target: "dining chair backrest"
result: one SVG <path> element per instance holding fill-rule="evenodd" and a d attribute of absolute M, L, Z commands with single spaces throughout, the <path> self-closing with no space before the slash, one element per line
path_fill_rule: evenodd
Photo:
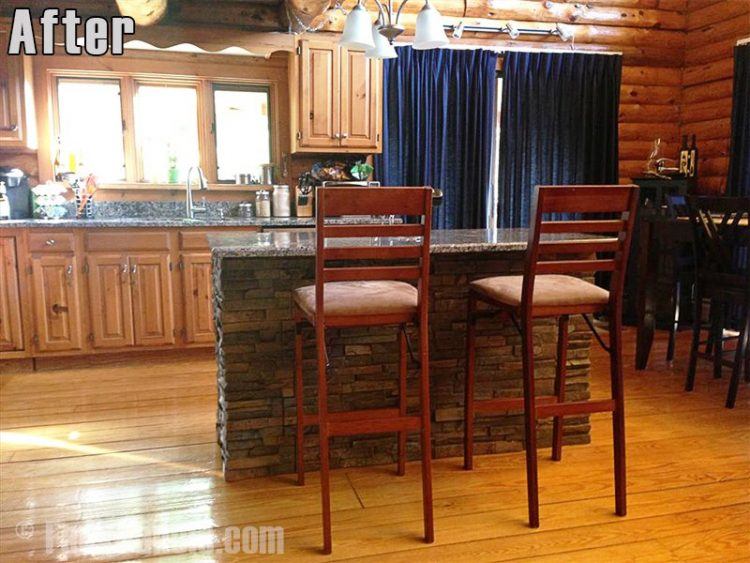
<path fill-rule="evenodd" d="M 391 280 L 417 282 L 420 307 L 425 303 L 429 278 L 429 251 L 431 227 L 432 187 L 326 187 L 317 189 L 316 200 L 316 302 L 318 312 L 323 310 L 323 286 L 326 282 L 347 281 L 378 281 Z M 366 224 L 337 223 L 329 220 L 338 216 L 369 216 Z M 411 219 L 417 222 L 394 222 L 394 217 Z"/>
<path fill-rule="evenodd" d="M 621 301 L 625 273 L 638 203 L 638 185 L 567 185 L 563 186 L 537 186 L 531 216 L 532 220 L 526 257 L 523 296 L 523 305 L 531 308 L 535 275 L 546 274 L 592 274 L 598 272 L 610 272 L 610 303 Z M 572 217 L 573 219 L 555 220 L 550 215 Z M 578 235 L 564 237 L 550 235 Z"/>
<path fill-rule="evenodd" d="M 750 252 L 750 197 L 699 197 L 693 196 L 688 199 L 690 218 L 693 227 L 695 258 L 699 275 L 705 280 L 710 279 L 718 283 L 741 284 L 750 288 L 750 271 L 748 256 Z"/>

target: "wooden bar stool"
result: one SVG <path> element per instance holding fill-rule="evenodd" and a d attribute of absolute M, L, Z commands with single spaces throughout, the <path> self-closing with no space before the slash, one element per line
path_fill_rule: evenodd
<path fill-rule="evenodd" d="M 406 455 L 406 436 L 409 431 L 421 431 L 424 536 L 427 543 L 434 541 L 432 500 L 428 328 L 429 247 L 430 243 L 432 192 L 430 187 L 366 188 L 318 188 L 316 199 L 316 264 L 315 285 L 297 289 L 293 292 L 295 327 L 295 389 L 297 422 L 296 435 L 298 484 L 304 484 L 303 440 L 305 427 L 317 425 L 319 429 L 324 552 L 328 554 L 332 551 L 329 465 L 329 440 L 335 436 L 397 432 L 398 439 L 398 474 L 404 475 Z M 395 325 L 399 327 L 399 407 L 339 412 L 328 412 L 325 334 L 328 327 L 344 328 Z M 316 339 L 318 408 L 316 414 L 306 414 L 303 408 L 302 350 L 302 327 L 306 324 L 314 326 Z M 407 324 L 418 325 L 420 342 L 420 415 L 408 415 L 406 397 L 407 359 L 405 328 Z M 402 215 L 420 218 L 420 223 L 354 225 L 328 224 L 325 218 L 364 214 L 377 216 Z M 351 264 L 367 260 L 367 265 Z M 396 239 L 370 237 L 402 237 Z"/>
<path fill-rule="evenodd" d="M 528 505 L 530 527 L 539 527 L 536 436 L 537 418 L 554 417 L 552 458 L 560 461 L 563 430 L 563 416 L 605 412 L 613 412 L 616 512 L 620 517 L 626 515 L 626 483 L 621 323 L 624 276 L 638 201 L 638 186 L 537 186 L 523 276 L 500 276 L 470 282 L 467 323 L 467 364 L 465 388 L 464 468 L 471 469 L 473 465 L 474 416 L 478 411 L 484 414 L 523 409 L 525 421 Z M 523 398 L 501 398 L 478 401 L 474 399 L 475 330 L 477 318 L 499 312 L 476 310 L 479 301 L 489 304 L 512 319 L 522 336 Z M 611 399 L 565 402 L 566 353 L 569 316 L 582 313 L 599 341 L 610 353 Z M 532 323 L 534 318 L 558 317 L 557 365 L 554 396 L 536 397 L 535 390 Z M 606 313 L 609 320 L 610 345 L 605 347 L 587 314 Z M 612 272 L 610 292 L 571 274 L 592 274 L 600 271 Z M 575 214 L 581 218 L 574 220 L 543 220 L 544 214 Z M 560 233 L 597 235 L 572 239 L 550 236 Z M 594 219 L 583 218 L 588 213 L 596 214 Z M 586 259 L 580 257 L 597 253 L 595 258 Z M 601 219 L 614 214 L 615 219 Z"/>

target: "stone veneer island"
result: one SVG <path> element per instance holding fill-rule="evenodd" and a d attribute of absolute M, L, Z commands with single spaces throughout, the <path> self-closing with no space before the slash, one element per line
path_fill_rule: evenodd
<path fill-rule="evenodd" d="M 292 289 L 314 283 L 314 232 L 213 233 L 208 239 L 212 248 L 218 396 L 217 429 L 226 480 L 294 472 L 295 399 L 293 392 L 293 350 Z M 430 313 L 430 363 L 434 458 L 462 456 L 466 311 L 468 281 L 481 277 L 522 273 L 528 233 L 523 229 L 493 230 L 433 230 L 431 244 Z M 397 327 L 328 330 L 329 370 L 329 409 L 336 410 L 397 406 Z M 476 397 L 520 396 L 522 392 L 520 337 L 511 322 L 494 318 L 477 322 Z M 331 467 L 395 463 L 397 443 L 395 434 L 335 438 L 331 445 Z M 524 437 L 522 412 L 509 412 L 502 415 L 476 418 L 475 453 L 479 454 L 522 450 Z M 566 395 L 569 400 L 581 400 L 589 397 L 589 358 L 590 336 L 581 317 L 571 318 Z M 537 394 L 552 394 L 554 374 L 556 339 L 555 320 L 547 319 L 534 324 Z M 305 405 L 313 413 L 317 403 L 314 332 L 306 327 L 304 353 Z M 566 418 L 565 443 L 589 443 L 588 416 Z M 305 455 L 308 471 L 318 467 L 317 429 L 307 428 Z M 409 408 L 418 407 L 417 368 L 410 359 Z M 374 238 L 343 241 L 337 244 L 398 245 L 399 239 Z M 546 447 L 551 441 L 551 419 L 540 421 L 539 443 Z M 409 459 L 419 459 L 418 433 L 409 436 Z M 411 330 L 411 341 L 416 348 L 418 340 Z"/>

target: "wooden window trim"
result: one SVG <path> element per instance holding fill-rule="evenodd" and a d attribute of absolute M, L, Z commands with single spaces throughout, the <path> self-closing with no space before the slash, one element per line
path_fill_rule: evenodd
<path fill-rule="evenodd" d="M 135 125 L 134 97 L 138 84 L 161 84 L 192 85 L 196 87 L 198 98 L 198 133 L 201 164 L 208 181 L 210 190 L 223 191 L 254 191 L 263 186 L 237 186 L 218 182 L 217 173 L 216 141 L 212 128 L 214 121 L 213 93 L 214 86 L 261 87 L 268 90 L 270 123 L 271 160 L 279 166 L 289 141 L 282 125 L 288 118 L 283 110 L 288 106 L 288 86 L 286 66 L 277 59 L 252 59 L 254 64 L 249 64 L 248 58 L 211 55 L 201 56 L 167 53 L 155 60 L 154 53 L 121 57 L 99 57 L 94 60 L 82 58 L 58 56 L 42 58 L 35 67 L 35 73 L 42 86 L 36 90 L 37 116 L 43 124 L 40 128 L 40 144 L 38 154 L 40 183 L 53 178 L 52 166 L 59 128 L 56 87 L 58 78 L 95 78 L 119 80 L 121 89 L 126 176 L 126 181 L 102 185 L 101 189 L 138 190 L 185 190 L 181 184 L 156 184 L 139 181 L 144 176 L 138 152 Z M 143 61 L 146 69 L 162 66 L 166 72 L 141 72 L 136 61 Z M 195 67 L 205 70 L 209 72 L 195 72 Z"/>

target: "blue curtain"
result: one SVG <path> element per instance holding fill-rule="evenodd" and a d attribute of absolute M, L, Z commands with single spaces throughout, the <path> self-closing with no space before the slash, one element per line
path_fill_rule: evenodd
<path fill-rule="evenodd" d="M 499 194 L 498 227 L 528 227 L 531 201 L 535 185 L 618 183 L 618 113 L 621 73 L 621 56 L 567 53 L 509 52 L 504 59 L 499 152 Z"/>
<path fill-rule="evenodd" d="M 497 54 L 491 51 L 438 49 L 418 52 L 410 47 L 398 47 L 398 58 L 384 61 L 383 154 L 375 156 L 375 177 L 386 186 L 406 186 L 429 185 L 440 189 L 444 192 L 443 204 L 434 211 L 433 222 L 435 228 L 485 228 L 490 181 L 494 116 Z"/>
<path fill-rule="evenodd" d="M 734 47 L 734 77 L 730 163 L 727 187 L 727 194 L 737 196 L 750 196 L 750 43 Z"/>

